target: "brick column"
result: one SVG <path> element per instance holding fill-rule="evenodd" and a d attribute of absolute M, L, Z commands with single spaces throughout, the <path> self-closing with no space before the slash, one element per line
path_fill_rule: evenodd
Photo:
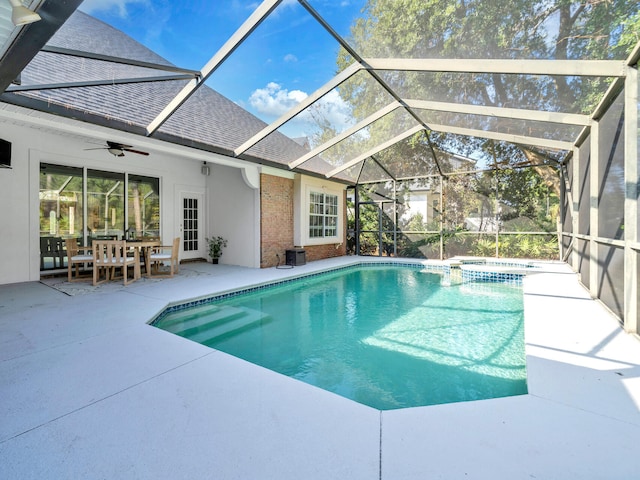
<path fill-rule="evenodd" d="M 260 248 L 261 254 L 261 268 L 276 266 L 278 260 L 276 255 L 280 255 L 280 263 L 285 264 L 285 251 L 293 247 L 294 223 L 293 213 L 294 191 L 294 180 L 265 174 L 261 174 L 261 199 L 260 206 L 261 244 Z"/>

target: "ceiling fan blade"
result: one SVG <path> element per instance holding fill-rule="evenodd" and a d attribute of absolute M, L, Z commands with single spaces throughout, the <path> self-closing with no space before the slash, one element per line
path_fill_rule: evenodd
<path fill-rule="evenodd" d="M 124 156 L 124 151 L 135 153 L 141 155 L 147 156 L 150 154 L 144 151 L 133 149 L 131 145 L 124 144 L 106 140 L 106 146 L 102 147 L 93 148 L 85 149 L 83 150 L 108 150 L 112 155 L 117 156 Z"/>
<path fill-rule="evenodd" d="M 131 148 L 132 146 L 133 145 L 128 145 L 116 142 L 108 141 L 106 141 L 107 147 L 109 148 L 120 149 Z"/>
<path fill-rule="evenodd" d="M 138 154 L 147 156 L 150 154 L 147 152 L 141 151 L 129 148 L 127 148 L 123 147 L 122 150 Z"/>

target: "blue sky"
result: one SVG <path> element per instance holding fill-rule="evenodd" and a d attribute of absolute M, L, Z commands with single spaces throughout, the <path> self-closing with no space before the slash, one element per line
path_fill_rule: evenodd
<path fill-rule="evenodd" d="M 209 80 L 209 85 L 267 122 L 273 121 L 306 96 L 320 87 L 335 75 L 338 43 L 294 0 L 285 0 Z M 175 64 L 186 68 L 201 69 L 214 53 L 224 44 L 252 13 L 259 2 L 236 0 L 195 0 L 180 2 L 169 0 L 85 0 L 80 9 L 123 31 Z M 349 25 L 359 15 L 365 0 L 311 0 L 310 4 L 342 35 L 348 35 Z M 329 95 L 324 101 L 323 109 L 336 125 L 348 121 L 348 111 L 337 95 Z M 311 126 L 301 122 L 287 128 L 285 132 L 292 136 L 310 135 Z"/>

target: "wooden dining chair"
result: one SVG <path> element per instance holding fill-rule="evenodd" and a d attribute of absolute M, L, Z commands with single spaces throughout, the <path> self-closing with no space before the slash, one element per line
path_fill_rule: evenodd
<path fill-rule="evenodd" d="M 176 237 L 174 240 L 172 245 L 168 246 L 162 246 L 152 247 L 152 250 L 149 256 L 151 276 L 158 275 L 166 275 L 173 277 L 174 273 L 179 273 L 179 255 L 180 237 Z M 171 268 L 166 272 L 161 272 L 159 268 L 161 264 L 164 264 L 165 262 L 169 262 Z"/>
<path fill-rule="evenodd" d="M 52 258 L 53 269 L 59 268 L 63 268 L 65 253 L 63 249 L 63 240 L 59 237 L 40 237 L 41 270 L 45 270 L 45 259 Z"/>
<path fill-rule="evenodd" d="M 139 255 L 128 256 L 129 250 L 126 241 L 110 240 L 94 240 L 92 244 L 94 269 L 93 270 L 93 284 L 94 286 L 107 281 L 116 279 L 115 274 L 116 269 L 121 269 L 124 286 L 138 279 L 139 271 Z M 133 279 L 129 280 L 129 267 L 134 267 Z"/>
<path fill-rule="evenodd" d="M 91 253 L 91 249 L 86 247 L 79 247 L 78 242 L 76 238 L 69 238 L 65 240 L 67 258 L 68 274 L 68 282 L 79 281 L 90 278 L 89 274 L 81 276 L 80 271 L 81 264 L 86 269 L 88 265 L 93 265 L 93 256 Z M 74 266 L 75 268 L 75 278 L 73 274 Z"/>

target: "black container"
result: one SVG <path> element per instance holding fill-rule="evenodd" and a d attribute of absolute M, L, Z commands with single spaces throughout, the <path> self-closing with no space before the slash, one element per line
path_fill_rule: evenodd
<path fill-rule="evenodd" d="M 286 264 L 293 266 L 300 266 L 306 264 L 306 253 L 304 249 L 291 249 L 286 251 Z"/>

